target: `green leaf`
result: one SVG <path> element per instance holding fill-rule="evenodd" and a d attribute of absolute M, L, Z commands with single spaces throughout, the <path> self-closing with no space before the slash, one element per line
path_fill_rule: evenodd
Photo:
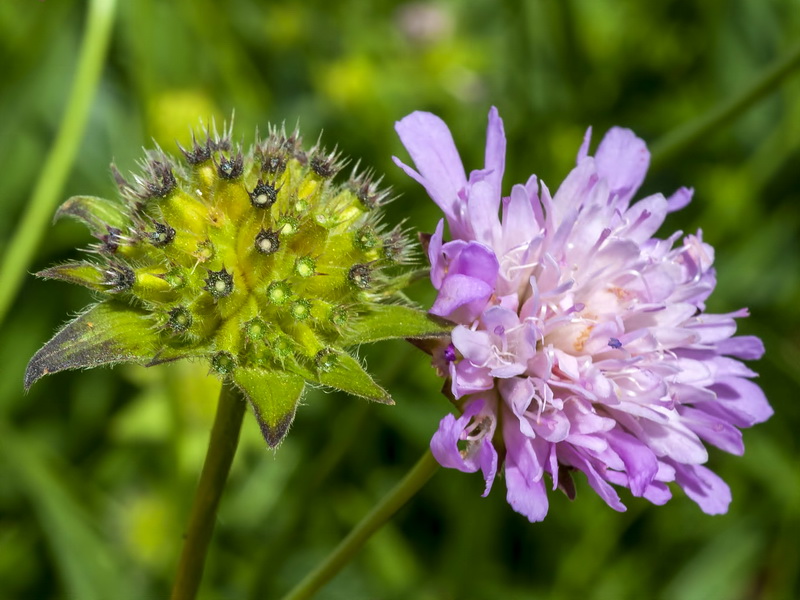
<path fill-rule="evenodd" d="M 359 363 L 356 359 L 345 352 L 341 352 L 336 355 L 336 360 L 325 370 L 319 370 L 317 376 L 318 382 L 326 386 L 334 388 L 359 397 L 386 404 L 395 404 L 388 392 L 378 385 Z"/>
<path fill-rule="evenodd" d="M 357 319 L 350 330 L 344 334 L 340 343 L 347 346 L 390 339 L 405 338 L 421 338 L 444 337 L 450 334 L 455 324 L 446 320 L 417 309 L 399 305 L 376 305 L 366 314 Z"/>
<path fill-rule="evenodd" d="M 105 275 L 99 267 L 89 262 L 72 262 L 60 265 L 57 265 L 36 273 L 37 276 L 46 279 L 54 279 L 76 284 L 81 285 L 95 291 L 108 292 L 111 286 L 108 283 Z"/>
<path fill-rule="evenodd" d="M 119 203 L 95 196 L 74 196 L 63 203 L 59 208 L 54 217 L 54 223 L 64 217 L 70 217 L 84 223 L 93 235 L 100 236 L 108 233 L 108 227 L 113 227 L 124 230 L 130 226 L 128 219 L 122 212 L 123 206 Z"/>
<path fill-rule="evenodd" d="M 252 408 L 263 435 L 269 446 L 274 448 L 283 440 L 294 418 L 297 405 L 301 398 L 305 384 L 303 377 L 290 372 L 253 368 L 236 368 L 233 373 L 233 380 L 247 399 Z"/>
<path fill-rule="evenodd" d="M 160 334 L 154 330 L 146 312 L 120 303 L 105 302 L 93 306 L 65 326 L 33 356 L 27 367 L 24 380 L 26 390 L 42 376 L 68 369 L 87 368 L 123 362 L 145 363 L 151 359 L 160 345 Z"/>

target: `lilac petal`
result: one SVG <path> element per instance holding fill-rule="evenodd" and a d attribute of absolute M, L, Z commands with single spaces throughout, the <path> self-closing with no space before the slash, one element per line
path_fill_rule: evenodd
<path fill-rule="evenodd" d="M 526 477 L 525 473 L 514 462 L 506 459 L 505 474 L 507 490 L 507 502 L 517 512 L 528 518 L 531 523 L 540 522 L 546 517 L 549 507 L 546 489 L 543 480 L 533 481 Z"/>
<path fill-rule="evenodd" d="M 703 404 L 702 409 L 709 414 L 726 417 L 732 424 L 738 427 L 748 427 L 765 421 L 771 417 L 774 411 L 769 404 L 762 389 L 757 385 L 747 379 L 735 377 L 727 377 L 721 379 L 709 388 L 717 394 L 717 402 Z"/>
<path fill-rule="evenodd" d="M 442 253 L 443 229 L 444 221 L 440 218 L 434 233 L 429 240 L 428 249 L 428 256 L 431 267 L 431 281 L 435 289 L 440 289 L 446 270 Z"/>
<path fill-rule="evenodd" d="M 476 331 L 462 325 L 458 325 L 453 331 L 451 335 L 453 344 L 465 358 L 477 366 L 485 366 L 492 355 L 492 343 L 489 334 L 485 331 Z"/>
<path fill-rule="evenodd" d="M 691 202 L 694 190 L 691 188 L 681 187 L 671 196 L 667 200 L 667 209 L 669 213 L 674 212 L 684 208 Z"/>
<path fill-rule="evenodd" d="M 458 448 L 458 443 L 465 439 L 465 430 L 472 419 L 482 411 L 486 403 L 483 398 L 477 398 L 466 405 L 463 414 L 457 419 L 451 414 L 446 415 L 440 422 L 439 427 L 433 437 L 430 445 L 432 454 L 441 465 L 448 468 L 454 468 L 464 472 L 474 472 L 486 465 L 487 471 L 491 471 L 491 453 L 486 454 L 483 447 L 491 444 L 488 436 L 474 442 L 469 442 L 479 444 L 480 448 L 470 448 L 468 452 L 463 452 Z M 495 471 L 496 469 L 496 452 L 495 454 Z"/>
<path fill-rule="evenodd" d="M 704 466 L 698 465 L 685 465 L 673 462 L 676 472 L 676 482 L 682 487 L 689 498 L 696 502 L 705 513 L 712 515 L 726 513 L 732 498 L 730 488 L 720 477 Z"/>
<path fill-rule="evenodd" d="M 589 126 L 585 134 L 581 145 L 579 149 L 577 157 L 576 164 L 580 163 L 583 159 L 587 157 L 591 140 L 592 132 L 592 128 L 593 127 Z"/>
<path fill-rule="evenodd" d="M 735 427 L 725 420 L 709 414 L 702 410 L 702 406 L 698 409 L 686 406 L 679 408 L 683 423 L 703 439 L 726 452 L 737 455 L 743 455 L 744 447 L 742 439 L 742 433 Z"/>
<path fill-rule="evenodd" d="M 482 280 L 493 288 L 496 281 L 499 270 L 499 262 L 494 252 L 489 248 L 482 244 L 475 242 L 469 242 L 454 259 L 450 266 L 449 273 L 465 275 Z"/>
<path fill-rule="evenodd" d="M 492 443 L 488 440 L 485 440 L 479 451 L 479 460 L 480 466 L 485 482 L 485 489 L 482 495 L 485 498 L 491 490 L 497 472 L 498 464 L 498 454 Z"/>
<path fill-rule="evenodd" d="M 437 430 L 432 437 L 430 445 L 431 452 L 439 463 L 446 468 L 454 468 L 464 472 L 476 472 L 479 468 L 479 464 L 472 460 L 466 460 L 458 446 L 458 442 L 462 440 L 464 430 L 473 416 L 480 410 L 482 404 L 473 402 L 463 415 L 457 419 L 451 414 L 447 414 L 442 419 Z M 471 410 L 474 406 L 475 410 Z"/>
<path fill-rule="evenodd" d="M 506 444 L 505 470 L 507 490 L 507 500 L 514 510 L 524 515 L 532 522 L 542 521 L 548 512 L 548 502 L 543 478 L 546 459 L 549 454 L 549 444 L 528 438 L 521 434 L 519 427 L 515 424 L 517 420 L 505 411 L 504 416 L 503 437 Z"/>
<path fill-rule="evenodd" d="M 506 203 L 502 226 L 503 239 L 506 250 L 522 244 L 528 243 L 541 228 L 537 221 L 532 202 L 524 187 L 518 184 L 513 187 L 511 194 Z"/>
<path fill-rule="evenodd" d="M 467 204 L 470 224 L 476 241 L 491 247 L 496 247 L 500 239 L 501 228 L 498 213 L 498 209 L 500 202 L 500 195 L 488 181 L 482 181 L 470 187 Z"/>
<path fill-rule="evenodd" d="M 463 315 L 459 314 L 455 320 L 466 322 L 473 320 L 482 310 L 486 302 L 493 292 L 493 287 L 481 279 L 459 274 L 453 274 L 446 277 L 443 282 L 436 300 L 429 312 L 435 315 L 447 318 L 452 315 L 458 309 L 464 307 Z"/>
<path fill-rule="evenodd" d="M 451 390 L 455 398 L 460 398 L 466 395 L 489 390 L 494 387 L 494 381 L 490 374 L 489 369 L 475 366 L 468 360 L 463 360 L 459 362 L 450 364 L 450 374 L 452 382 Z"/>
<path fill-rule="evenodd" d="M 763 343 L 758 337 L 752 336 L 737 336 L 717 342 L 716 349 L 718 353 L 733 356 L 745 360 L 759 360 L 763 355 L 765 350 Z"/>
<path fill-rule="evenodd" d="M 658 470 L 658 462 L 653 452 L 640 440 L 617 427 L 605 434 L 610 446 L 620 457 L 624 463 L 630 489 L 632 494 L 636 496 L 643 496 L 655 477 Z"/>
<path fill-rule="evenodd" d="M 620 512 L 626 511 L 626 507 L 622 504 L 618 495 L 615 491 L 592 465 L 590 461 L 569 444 L 560 444 L 558 450 L 562 462 L 584 472 L 586 475 L 590 485 L 601 498 L 612 508 Z"/>
<path fill-rule="evenodd" d="M 607 132 L 600 144 L 595 155 L 595 161 L 598 175 L 608 181 L 610 192 L 618 196 L 618 203 L 623 210 L 643 182 L 650 160 L 650 155 L 645 143 L 629 129 L 615 127 Z"/>
<path fill-rule="evenodd" d="M 395 162 L 414 179 L 423 184 L 433 200 L 443 211 L 452 227 L 456 222 L 460 213 L 456 205 L 460 202 L 458 193 L 467 186 L 467 180 L 463 165 L 450 131 L 446 124 L 439 117 L 427 112 L 416 111 L 397 122 L 394 127 L 420 174 L 416 177 L 412 170 L 395 158 Z"/>
<path fill-rule="evenodd" d="M 499 116 L 497 108 L 492 106 L 489 113 L 486 139 L 485 160 L 485 170 L 489 172 L 485 180 L 490 187 L 495 204 L 493 208 L 495 216 L 498 212 L 502 190 L 502 180 L 505 164 L 506 142 L 502 120 Z"/>
<path fill-rule="evenodd" d="M 646 241 L 659 229 L 666 217 L 668 210 L 668 203 L 661 194 L 655 194 L 637 202 L 625 212 L 624 218 L 628 225 L 619 235 L 640 244 Z"/>

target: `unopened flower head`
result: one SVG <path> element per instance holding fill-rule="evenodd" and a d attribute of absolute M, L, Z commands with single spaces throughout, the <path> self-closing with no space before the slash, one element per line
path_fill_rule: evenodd
<path fill-rule="evenodd" d="M 444 417 L 430 445 L 440 464 L 467 472 L 483 471 L 487 495 L 499 470 L 504 472 L 509 504 L 532 521 L 542 520 L 548 511 L 547 485 L 574 496 L 573 472 L 583 471 L 593 489 L 615 510 L 625 510 L 614 486 L 627 487 L 632 494 L 662 505 L 672 496 L 667 483 L 674 482 L 708 514 L 725 513 L 731 498 L 729 487 L 707 467 L 707 443 L 734 454 L 743 453 L 741 429 L 766 420 L 773 413 L 760 388 L 750 380 L 756 375 L 740 361 L 761 358 L 764 345 L 754 336 L 735 336 L 735 319 L 748 313 L 707 314 L 704 302 L 715 287 L 714 252 L 700 235 L 653 237 L 667 214 L 688 204 L 693 192 L 683 187 L 668 198 L 658 193 L 631 204 L 649 165 L 649 153 L 643 141 L 628 130 L 615 127 L 606 134 L 593 157 L 589 155 L 590 131 L 584 138 L 575 167 L 554 195 L 534 176 L 504 197 L 501 191 L 506 139 L 496 109 L 490 110 L 484 169 L 466 175 L 448 127 L 433 114 L 416 112 L 397 123 L 397 131 L 418 170 L 395 161 L 424 187 L 447 219 L 451 239 L 445 243 L 442 220 L 428 242 L 432 282 L 439 294 L 430 312 L 457 322 L 451 344 L 441 343 L 433 351 L 434 363 L 446 378 L 461 415 Z"/>
<path fill-rule="evenodd" d="M 388 194 L 369 173 L 354 171 L 348 181 L 336 184 L 333 179 L 346 164 L 336 152 L 324 151 L 319 144 L 304 152 L 298 133 L 271 128 L 268 136 L 245 151 L 233 142 L 230 130 L 221 135 L 207 131 L 177 161 L 159 150 L 147 154 L 140 173 L 129 180 L 113 169 L 120 191 L 119 201 L 87 196 L 71 197 L 56 214 L 84 221 L 98 241 L 90 249 L 91 259 L 51 267 L 38 275 L 78 283 L 98 292 L 102 300 L 69 324 L 32 358 L 26 376 L 26 387 L 44 375 L 65 369 L 128 361 L 151 365 L 186 357 L 204 357 L 212 371 L 239 387 L 250 401 L 270 446 L 281 441 L 291 422 L 305 382 L 335 388 L 378 401 L 391 402 L 388 394 L 372 380 L 344 347 L 376 339 L 414 335 L 414 331 L 384 326 L 379 338 L 371 337 L 375 320 L 390 322 L 397 312 L 410 323 L 416 311 L 387 302 L 403 284 L 394 268 L 408 259 L 407 243 L 400 229 L 386 230 L 380 218 Z M 441 328 L 421 313 L 415 333 L 425 335 L 425 327 Z"/>

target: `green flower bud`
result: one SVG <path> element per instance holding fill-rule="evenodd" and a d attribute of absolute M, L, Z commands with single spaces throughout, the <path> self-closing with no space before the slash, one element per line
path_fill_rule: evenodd
<path fill-rule="evenodd" d="M 451 327 L 402 304 L 398 291 L 410 277 L 396 269 L 409 259 L 408 241 L 397 229 L 387 234 L 380 232 L 380 208 L 388 195 L 369 174 L 354 173 L 344 185 L 333 180 L 345 163 L 336 152 L 326 152 L 318 145 L 305 154 L 298 134 L 272 128 L 268 137 L 245 151 L 232 142 L 231 134 L 205 133 L 176 161 L 160 151 L 149 153 L 130 182 L 112 169 L 121 194 L 117 202 L 83 195 L 69 200 L 58 210 L 57 218 L 67 216 L 84 222 L 99 242 L 90 249 L 100 261 L 67 263 L 45 270 L 40 276 L 82 284 L 105 298 L 67 325 L 31 359 L 26 376 L 26 387 L 47 373 L 128 361 L 150 365 L 183 357 L 205 356 L 215 374 L 236 384 L 248 399 L 269 444 L 274 446 L 285 436 L 307 381 L 381 402 L 392 402 L 385 390 L 377 385 L 345 348 L 378 339 L 445 335 Z"/>

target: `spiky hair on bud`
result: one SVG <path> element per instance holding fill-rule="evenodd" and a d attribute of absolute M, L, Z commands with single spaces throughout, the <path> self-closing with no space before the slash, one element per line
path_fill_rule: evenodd
<path fill-rule="evenodd" d="M 371 173 L 354 172 L 346 183 L 336 183 L 335 176 L 347 163 L 336 150 L 324 150 L 320 140 L 306 153 L 298 131 L 269 126 L 269 135 L 246 150 L 232 142 L 232 128 L 224 125 L 221 136 L 214 125 L 193 136 L 189 149 L 180 147 L 180 161 L 158 149 L 147 152 L 138 173 L 126 179 L 115 166 L 111 170 L 120 192 L 117 201 L 85 195 L 69 199 L 56 214 L 82 221 L 100 242 L 90 247 L 96 261 L 65 263 L 40 272 L 40 276 L 82 284 L 102 296 L 101 301 L 67 325 L 32 358 L 26 374 L 26 388 L 48 372 L 132 361 L 148 365 L 186 357 L 205 357 L 212 373 L 240 389 L 249 402 L 270 447 L 277 445 L 287 432 L 306 383 L 325 386 L 388 404 L 392 399 L 347 351 L 347 347 L 388 338 L 445 335 L 451 328 L 404 304 L 398 291 L 409 277 L 397 268 L 408 253 L 408 241 L 398 228 L 385 233 L 379 209 L 387 196 Z"/>

